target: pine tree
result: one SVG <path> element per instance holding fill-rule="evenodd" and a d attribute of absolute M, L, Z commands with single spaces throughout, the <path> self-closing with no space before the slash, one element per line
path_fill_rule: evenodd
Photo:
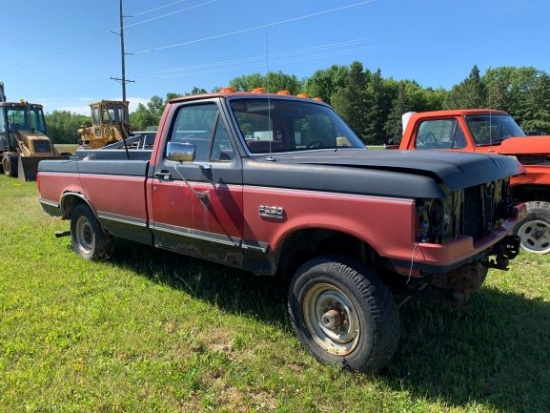
<path fill-rule="evenodd" d="M 453 86 L 445 103 L 446 108 L 451 109 L 483 108 L 487 106 L 486 91 L 485 85 L 480 76 L 479 68 L 475 65 L 474 65 L 468 77 L 458 85 Z"/>
<path fill-rule="evenodd" d="M 338 112 L 353 130 L 365 141 L 365 137 L 364 133 L 365 127 L 366 99 L 366 91 L 365 74 L 363 71 L 363 65 L 359 62 L 353 62 L 350 67 L 347 85 L 335 93 L 332 100 L 334 109 Z"/>

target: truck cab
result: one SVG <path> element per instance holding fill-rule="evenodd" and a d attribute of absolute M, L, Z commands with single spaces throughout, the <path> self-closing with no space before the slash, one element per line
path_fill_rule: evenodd
<path fill-rule="evenodd" d="M 528 216 L 517 226 L 516 233 L 520 236 L 523 249 L 536 254 L 546 254 L 550 252 L 550 136 L 527 136 L 510 114 L 504 111 L 487 109 L 462 109 L 425 112 L 407 112 L 402 116 L 403 134 L 399 149 L 406 150 L 447 150 L 463 152 L 473 152 L 515 156 L 523 165 L 526 173 L 511 177 L 512 194 L 516 201 L 527 204 Z"/>
<path fill-rule="evenodd" d="M 504 141 L 512 137 L 527 137 L 524 132 L 510 115 L 504 111 L 486 110 L 457 110 L 455 111 L 443 111 L 425 112 L 414 117 L 415 122 L 409 122 L 414 113 L 410 112 L 403 115 L 403 128 L 405 138 L 400 145 L 400 149 L 450 149 L 471 152 L 503 152 L 495 147 L 503 145 Z"/>

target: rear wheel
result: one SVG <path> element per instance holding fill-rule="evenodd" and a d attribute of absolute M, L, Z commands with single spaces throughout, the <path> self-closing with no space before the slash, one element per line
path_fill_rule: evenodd
<path fill-rule="evenodd" d="M 526 202 L 527 211 L 528 215 L 516 226 L 516 234 L 520 237 L 521 247 L 526 251 L 533 253 L 542 255 L 550 252 L 550 202 L 538 201 Z"/>
<path fill-rule="evenodd" d="M 391 359 L 398 345 L 400 329 L 397 307 L 389 290 L 374 272 L 358 263 L 341 256 L 326 256 L 311 260 L 302 266 L 293 277 L 289 292 L 289 311 L 295 333 L 305 347 L 320 361 L 344 366 L 353 370 L 373 373 L 384 367 Z"/>
<path fill-rule="evenodd" d="M 2 163 L 3 170 L 5 175 L 11 177 L 17 177 L 17 157 L 12 155 L 8 155 L 3 158 Z"/>
<path fill-rule="evenodd" d="M 113 237 L 108 234 L 102 229 L 100 224 L 91 210 L 88 206 L 84 204 L 77 205 L 71 215 L 71 234 L 73 250 L 83 258 L 89 260 L 94 260 L 107 259 L 112 255 L 114 247 L 114 242 Z"/>

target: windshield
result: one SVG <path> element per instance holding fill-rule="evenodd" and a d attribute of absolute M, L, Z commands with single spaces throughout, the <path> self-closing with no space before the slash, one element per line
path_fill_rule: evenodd
<path fill-rule="evenodd" d="M 525 136 L 525 134 L 510 115 L 500 114 L 484 114 L 482 115 L 477 115 L 467 116 L 466 121 L 476 144 L 480 146 L 497 144 L 510 137 L 516 137 Z"/>
<path fill-rule="evenodd" d="M 6 109 L 6 118 L 11 131 L 20 130 L 34 130 L 46 133 L 46 130 L 44 118 L 42 110 L 38 108 L 18 107 L 10 107 Z"/>
<path fill-rule="evenodd" d="M 115 122 L 127 122 L 126 115 L 126 107 L 122 104 L 106 104 L 103 108 L 103 112 L 102 114 L 104 123 Z"/>
<path fill-rule="evenodd" d="M 355 134 L 336 114 L 332 109 L 327 106 L 311 102 L 299 100 L 288 100 L 264 97 L 266 98 L 244 98 L 232 99 L 230 104 L 242 136 L 251 153 L 264 153 L 333 148 L 365 148 L 364 144 Z"/>

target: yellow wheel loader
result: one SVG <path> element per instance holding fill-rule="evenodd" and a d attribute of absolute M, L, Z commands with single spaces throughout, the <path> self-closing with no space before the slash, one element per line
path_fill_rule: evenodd
<path fill-rule="evenodd" d="M 32 180 L 36 179 L 38 163 L 42 160 L 69 158 L 66 154 L 60 155 L 47 135 L 46 125 L 42 105 L 29 103 L 23 99 L 19 102 L 7 102 L 4 91 L 4 84 L 0 81 L 0 145 L 1 161 L 0 170 L 3 170 L 4 174 L 11 177 L 18 177 L 22 180 Z"/>
<path fill-rule="evenodd" d="M 79 138 L 79 149 L 99 149 L 107 145 L 121 141 L 125 141 L 131 135 L 129 121 L 129 115 L 128 102 L 122 101 L 101 100 L 90 105 L 91 113 L 92 126 L 88 127 L 83 126 L 78 130 Z"/>

